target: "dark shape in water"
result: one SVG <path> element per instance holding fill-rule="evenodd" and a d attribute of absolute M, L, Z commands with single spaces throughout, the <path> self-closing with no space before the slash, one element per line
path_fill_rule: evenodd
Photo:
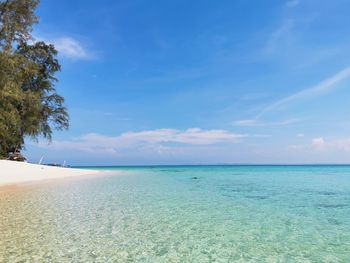
<path fill-rule="evenodd" d="M 245 192 L 245 190 L 241 189 L 231 189 L 231 192 Z"/>
<path fill-rule="evenodd" d="M 326 191 L 319 191 L 318 194 L 323 195 L 328 195 L 326 196 L 332 195 L 336 195 L 337 193 L 336 192 Z"/>
<path fill-rule="evenodd" d="M 335 225 L 340 225 L 343 224 L 339 221 L 333 218 L 328 218 L 327 221 L 332 224 Z"/>
<path fill-rule="evenodd" d="M 345 204 L 318 204 L 317 207 L 320 208 L 343 208 L 348 206 Z"/>
<path fill-rule="evenodd" d="M 199 178 L 195 176 L 191 178 L 195 180 Z"/>
<path fill-rule="evenodd" d="M 239 193 L 241 192 L 245 192 L 248 193 L 257 191 L 256 189 L 248 188 L 235 188 L 237 189 L 232 189 L 229 191 Z"/>
<path fill-rule="evenodd" d="M 268 198 L 268 196 L 253 195 L 247 195 L 249 196 L 245 196 L 248 198 L 260 200 L 263 200 Z"/>

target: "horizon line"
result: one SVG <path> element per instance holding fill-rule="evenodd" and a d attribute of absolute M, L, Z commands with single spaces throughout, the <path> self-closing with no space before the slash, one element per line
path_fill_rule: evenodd
<path fill-rule="evenodd" d="M 350 166 L 350 163 L 297 163 L 289 163 L 281 164 L 265 163 L 258 164 L 260 163 L 239 163 L 235 164 L 137 164 L 121 165 L 123 164 L 115 165 L 71 165 L 71 167 L 124 167 L 151 167 L 170 166 Z"/>

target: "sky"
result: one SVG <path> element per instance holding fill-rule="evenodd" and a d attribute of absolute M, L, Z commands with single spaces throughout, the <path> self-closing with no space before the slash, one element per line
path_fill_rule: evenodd
<path fill-rule="evenodd" d="M 346 0 L 323 1 L 315 0 L 272 0 L 268 1 L 224 0 L 220 1 L 202 0 L 179 0 L 175 1 L 137 0 L 124 1 L 100 0 L 64 0 L 58 1 L 42 0 L 37 12 L 41 22 L 33 30 L 34 38 L 52 43 L 58 48 L 62 68 L 56 88 L 65 97 L 70 116 L 70 130 L 55 132 L 51 143 L 41 139 L 34 141 L 28 140 L 25 153 L 31 162 L 36 162 L 44 155 L 44 162 L 62 163 L 65 159 L 71 165 L 136 165 L 159 164 L 294 164 L 317 163 L 350 163 L 350 15 L 350 2 Z"/>

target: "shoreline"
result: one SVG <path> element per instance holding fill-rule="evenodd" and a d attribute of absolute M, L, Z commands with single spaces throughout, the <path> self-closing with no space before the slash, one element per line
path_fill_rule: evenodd
<path fill-rule="evenodd" d="M 30 185 L 47 181 L 51 181 L 56 180 L 72 178 L 79 178 L 104 175 L 108 174 L 108 171 L 100 170 L 91 170 L 87 169 L 71 168 L 59 167 L 43 165 L 20 162 L 5 160 L 0 160 L 0 186 L 1 188 L 14 186 L 15 187 L 21 185 Z"/>

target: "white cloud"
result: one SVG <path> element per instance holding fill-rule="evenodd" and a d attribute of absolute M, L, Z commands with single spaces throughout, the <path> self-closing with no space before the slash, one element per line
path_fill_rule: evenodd
<path fill-rule="evenodd" d="M 36 36 L 34 41 L 42 41 L 53 44 L 58 51 L 60 55 L 72 59 L 90 59 L 94 57 L 92 53 L 85 48 L 83 44 L 79 41 L 71 37 L 66 36 L 62 37 L 48 39 L 48 38 L 41 37 Z"/>
<path fill-rule="evenodd" d="M 164 142 L 172 142 L 188 144 L 203 145 L 213 144 L 225 141 L 236 141 L 241 138 L 246 136 L 239 134 L 234 134 L 224 130 L 204 130 L 197 128 L 193 128 L 182 131 L 172 129 L 162 129 L 146 131 L 138 132 L 131 132 L 122 134 L 121 137 L 123 139 L 130 139 L 139 141 L 143 141 L 159 143 Z"/>
<path fill-rule="evenodd" d="M 312 139 L 312 145 L 316 147 L 320 147 L 324 145 L 325 143 L 324 139 L 321 137 L 317 138 Z"/>
<path fill-rule="evenodd" d="M 124 152 L 140 151 L 158 153 L 169 152 L 173 149 L 179 150 L 181 146 L 186 147 L 186 145 L 197 146 L 203 146 L 214 145 L 220 143 L 236 143 L 248 136 L 244 134 L 237 134 L 224 130 L 204 130 L 197 128 L 191 128 L 186 130 L 166 129 L 147 130 L 138 132 L 127 132 L 117 136 L 106 136 L 94 133 L 90 133 L 74 139 L 65 141 L 55 141 L 50 145 L 44 144 L 40 144 L 41 147 L 49 147 L 55 149 L 69 149 L 98 154 L 103 153 L 115 155 L 118 155 Z"/>
<path fill-rule="evenodd" d="M 83 46 L 80 42 L 70 37 L 62 37 L 52 41 L 55 46 L 60 53 L 64 56 L 74 59 L 86 59 L 91 57 L 91 56 Z"/>
<path fill-rule="evenodd" d="M 350 138 L 348 139 L 342 139 L 326 140 L 322 137 L 316 137 L 318 138 L 313 138 L 310 143 L 305 144 L 291 145 L 288 147 L 295 150 L 320 151 L 331 152 L 338 151 L 344 151 L 349 152 L 350 150 Z"/>
<path fill-rule="evenodd" d="M 347 67 L 334 75 L 324 80 L 318 84 L 314 86 L 304 89 L 296 93 L 281 99 L 273 103 L 264 109 L 258 114 L 257 118 L 261 117 L 266 113 L 274 110 L 283 106 L 285 106 L 292 102 L 304 99 L 311 98 L 324 94 L 331 91 L 336 88 L 336 84 L 337 84 L 343 80 L 350 77 L 350 67 Z"/>

